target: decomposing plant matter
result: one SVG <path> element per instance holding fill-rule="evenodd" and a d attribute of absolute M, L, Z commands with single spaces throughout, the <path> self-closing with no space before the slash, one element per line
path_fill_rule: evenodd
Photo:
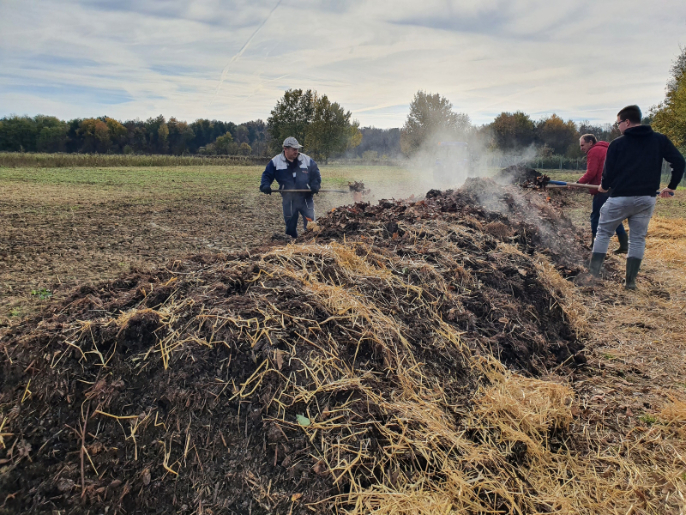
<path fill-rule="evenodd" d="M 109 509 L 111 513 L 461 513 L 608 512 L 631 503 L 632 496 L 620 465 L 610 478 L 583 470 L 573 452 L 570 432 L 572 395 L 568 387 L 535 379 L 547 370 L 584 363 L 577 306 L 566 296 L 564 279 L 581 271 L 574 264 L 576 234 L 569 223 L 537 196 L 526 197 L 488 181 L 474 181 L 458 192 L 433 192 L 420 202 L 381 201 L 378 205 L 360 204 L 334 210 L 294 245 L 272 247 L 252 254 L 197 256 L 152 273 L 134 274 L 93 288 L 81 287 L 52 314 L 15 329 L 4 340 L 0 354 L 0 511 L 86 513 Z M 571 235 L 562 248 L 559 231 Z"/>

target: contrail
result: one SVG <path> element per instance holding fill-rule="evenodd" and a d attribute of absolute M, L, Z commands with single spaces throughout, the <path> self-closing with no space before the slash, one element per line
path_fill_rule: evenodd
<path fill-rule="evenodd" d="M 246 50 L 253 39 L 261 29 L 267 22 L 273 13 L 278 7 L 282 2 L 284 0 L 278 0 L 276 4 L 268 14 L 264 20 L 257 28 L 248 39 L 241 48 L 230 60 L 224 68 L 218 85 L 213 99 L 210 105 L 212 105 L 216 99 L 222 85 L 227 75 L 230 65 L 238 59 Z"/>

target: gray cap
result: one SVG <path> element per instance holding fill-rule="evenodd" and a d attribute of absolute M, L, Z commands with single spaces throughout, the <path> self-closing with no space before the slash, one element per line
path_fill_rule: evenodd
<path fill-rule="evenodd" d="M 295 137 L 287 137 L 284 141 L 282 146 L 285 148 L 286 147 L 294 148 L 298 149 L 303 147 L 300 145 Z"/>

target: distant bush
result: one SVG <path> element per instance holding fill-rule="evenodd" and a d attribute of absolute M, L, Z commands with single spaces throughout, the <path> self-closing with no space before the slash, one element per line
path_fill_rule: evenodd
<path fill-rule="evenodd" d="M 158 155 L 95 154 L 54 154 L 32 153 L 0 152 L 0 167 L 18 168 L 23 167 L 47 168 L 82 167 L 145 167 L 168 166 L 187 166 L 256 165 L 268 164 L 269 158 L 250 156 L 204 156 L 200 157 L 186 156 Z"/>

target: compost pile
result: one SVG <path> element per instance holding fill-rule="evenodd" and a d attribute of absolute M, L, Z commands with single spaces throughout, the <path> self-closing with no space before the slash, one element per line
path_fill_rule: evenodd
<path fill-rule="evenodd" d="M 14 329 L 0 344 L 0 513 L 324 513 L 345 510 L 349 513 L 460 513 L 549 511 L 574 495 L 561 486 L 572 465 L 558 466 L 564 480 L 543 481 L 557 460 L 566 460 L 571 392 L 565 387 L 534 379 L 544 371 L 585 362 L 573 320 L 558 284 L 579 273 L 577 235 L 568 221 L 538 195 L 526 195 L 485 180 L 471 180 L 461 191 L 431 191 L 420 201 L 384 201 L 338 208 L 320 220 L 292 246 L 274 246 L 252 254 L 196 256 L 151 273 L 137 273 L 94 287 L 81 287 L 52 313 Z"/>
<path fill-rule="evenodd" d="M 522 185 L 529 182 L 534 181 L 542 174 L 534 169 L 522 164 L 515 164 L 501 170 L 496 176 L 496 180 L 501 183 Z"/>

